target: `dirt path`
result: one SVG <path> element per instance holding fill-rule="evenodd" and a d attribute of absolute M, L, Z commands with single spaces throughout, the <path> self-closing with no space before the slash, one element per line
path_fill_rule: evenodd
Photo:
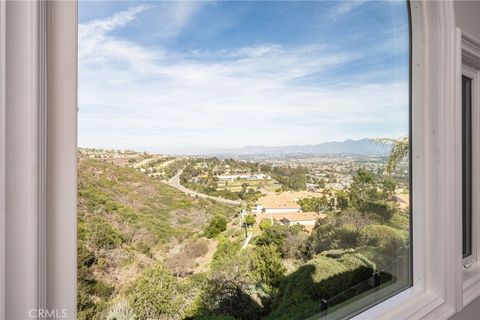
<path fill-rule="evenodd" d="M 171 178 L 168 182 L 169 185 L 193 197 L 207 198 L 210 199 L 226 204 L 231 205 L 240 205 L 242 201 L 237 201 L 225 199 L 220 197 L 215 197 L 200 193 L 189 189 L 180 184 L 180 175 L 182 174 L 183 170 L 179 170 L 175 176 Z"/>

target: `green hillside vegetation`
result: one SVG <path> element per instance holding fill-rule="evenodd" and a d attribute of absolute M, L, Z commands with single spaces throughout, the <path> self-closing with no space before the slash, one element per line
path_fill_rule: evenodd
<path fill-rule="evenodd" d="M 197 244 L 197 248 L 191 254 L 197 254 L 199 240 L 197 236 L 205 228 L 212 217 L 224 217 L 228 219 L 236 212 L 235 208 L 204 199 L 194 199 L 169 186 L 129 168 L 117 166 L 105 161 L 79 158 L 78 174 L 78 276 L 79 282 L 78 299 L 79 319 L 91 319 L 105 309 L 116 296 L 123 294 L 128 283 L 136 273 L 157 262 L 171 258 L 168 253 L 173 244 Z"/>
<path fill-rule="evenodd" d="M 408 215 L 396 207 L 393 198 L 395 187 L 393 180 L 360 169 L 355 175 L 351 187 L 335 195 L 335 201 L 328 202 L 322 198 L 312 198 L 303 202 L 302 207 L 325 213 L 328 217 L 318 220 L 310 235 L 299 225 L 283 225 L 267 220 L 260 223 L 250 244 L 242 250 L 244 235 L 241 222 L 235 216 L 239 208 L 221 204 L 212 200 L 192 198 L 160 181 L 127 167 L 118 166 L 107 161 L 79 157 L 78 177 L 78 319 L 121 319 L 114 315 L 121 313 L 135 315 L 137 320 L 156 319 L 243 320 L 304 319 L 321 311 L 321 300 L 328 301 L 330 308 L 356 295 L 375 289 L 374 275 L 383 284 L 393 280 L 392 276 L 381 272 L 401 256 L 408 256 Z M 292 169 L 268 169 L 288 189 L 302 188 L 304 168 Z M 245 164 L 247 170 L 259 170 L 259 165 Z M 193 165 L 187 176 L 195 176 Z M 235 165 L 236 161 L 228 160 L 229 166 Z M 252 215 L 252 224 L 256 223 Z"/>

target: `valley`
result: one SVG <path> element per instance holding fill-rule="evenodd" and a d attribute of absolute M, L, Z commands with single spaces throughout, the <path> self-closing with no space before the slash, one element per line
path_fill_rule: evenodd
<path fill-rule="evenodd" d="M 365 282 L 363 293 L 375 288 L 366 282 L 376 274 L 380 276 L 378 285 L 405 280 L 406 268 L 397 266 L 407 263 L 409 224 L 408 165 L 402 160 L 391 175 L 383 175 L 387 157 L 380 155 L 265 155 L 226 157 L 222 156 L 166 155 L 143 152 L 80 148 L 78 152 L 78 235 L 79 319 L 108 319 L 119 308 L 136 315 L 137 319 L 302 319 L 320 312 L 318 299 L 332 299 L 331 308 L 350 298 L 349 287 Z M 326 290 L 334 277 L 336 285 L 334 291 Z M 305 272 L 311 273 L 312 282 L 305 283 Z"/>

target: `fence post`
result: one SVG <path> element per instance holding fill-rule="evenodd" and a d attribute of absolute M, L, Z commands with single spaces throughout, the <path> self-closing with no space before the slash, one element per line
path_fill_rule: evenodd
<path fill-rule="evenodd" d="M 374 285 L 374 287 L 378 287 L 380 284 L 380 273 L 377 271 L 373 273 Z"/>
<path fill-rule="evenodd" d="M 323 299 L 321 299 L 320 302 L 320 310 L 322 314 L 326 312 L 328 308 L 327 300 Z"/>

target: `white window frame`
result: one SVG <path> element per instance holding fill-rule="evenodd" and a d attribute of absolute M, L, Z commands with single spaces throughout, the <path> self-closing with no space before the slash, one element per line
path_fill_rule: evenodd
<path fill-rule="evenodd" d="M 0 135 L 6 139 L 0 141 L 0 277 L 0 319 L 26 319 L 30 307 L 66 311 L 68 319 L 76 319 L 76 199 L 77 61 L 77 7 L 74 1 L 47 1 L 0 2 Z M 412 32 L 412 72 L 411 77 L 412 97 L 413 239 L 413 286 L 354 317 L 360 319 L 448 319 L 470 301 L 480 296 L 480 270 L 470 267 L 467 278 L 462 264 L 461 123 L 461 88 L 462 34 L 456 27 L 453 1 L 415 1 L 411 2 Z M 14 46 L 14 39 L 26 45 Z M 13 128 L 10 121 L 15 121 L 19 128 Z M 14 59 L 19 54 L 24 60 Z"/>
<path fill-rule="evenodd" d="M 463 265 L 468 267 L 463 269 L 463 306 L 465 306 L 477 298 L 480 291 L 480 207 L 480 130 L 480 40 L 476 39 L 470 35 L 463 32 L 461 35 L 461 46 L 462 74 L 472 79 L 472 162 L 472 175 L 473 173 L 472 185 L 472 255 L 463 259 Z"/>
<path fill-rule="evenodd" d="M 478 86 L 480 71 L 464 63 L 462 58 L 462 75 L 472 80 L 472 113 L 471 117 L 472 125 L 472 176 L 475 177 L 478 170 L 478 147 L 476 143 L 480 142 L 478 134 L 479 132 L 477 123 L 478 123 Z M 465 269 L 468 269 L 474 265 L 477 261 L 477 230 L 476 226 L 478 222 L 478 201 L 476 197 L 472 196 L 472 233 L 471 254 L 463 259 L 463 264 Z M 478 179 L 472 179 L 472 195 L 476 194 L 478 189 Z"/>
<path fill-rule="evenodd" d="M 73 1 L 10 1 L 0 0 L 0 319 L 19 320 L 43 318 L 48 310 L 49 319 L 76 319 L 76 164 L 77 20 L 77 3 Z"/>

